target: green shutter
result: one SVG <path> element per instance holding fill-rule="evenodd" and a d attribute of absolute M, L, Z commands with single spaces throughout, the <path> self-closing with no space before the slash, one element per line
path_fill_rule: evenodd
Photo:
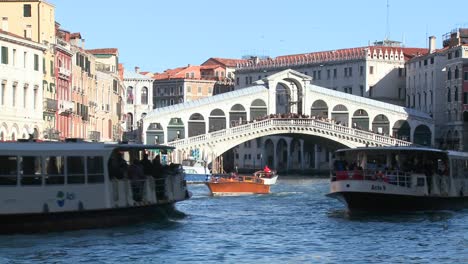
<path fill-rule="evenodd" d="M 54 76 L 54 65 L 53 61 L 50 61 L 50 68 L 51 76 Z"/>
<path fill-rule="evenodd" d="M 46 61 L 44 57 L 43 60 L 43 73 L 46 74 Z"/>
<path fill-rule="evenodd" d="M 35 71 L 39 71 L 39 56 L 36 54 L 34 54 L 34 69 Z"/>
<path fill-rule="evenodd" d="M 6 47 L 2 46 L 1 49 L 1 63 L 4 64 L 8 64 L 8 47 Z"/>

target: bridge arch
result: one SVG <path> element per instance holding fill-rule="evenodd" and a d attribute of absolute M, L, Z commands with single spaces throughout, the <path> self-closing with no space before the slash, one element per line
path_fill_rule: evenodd
<path fill-rule="evenodd" d="M 276 95 L 276 113 L 279 114 L 284 114 L 291 113 L 291 108 L 290 110 L 291 102 L 291 94 L 292 92 L 290 87 L 285 83 L 281 81 L 279 81 L 275 89 Z"/>
<path fill-rule="evenodd" d="M 352 118 L 352 127 L 355 128 L 367 131 L 369 130 L 369 116 L 367 112 L 363 109 L 359 109 L 355 111 Z"/>
<path fill-rule="evenodd" d="M 406 141 L 410 141 L 411 129 L 410 125 L 409 124 L 406 120 L 398 120 L 394 125 L 392 129 L 392 135 L 396 138 L 401 139 Z"/>
<path fill-rule="evenodd" d="M 389 131 L 390 125 L 389 119 L 383 114 L 378 114 L 374 119 L 372 123 L 372 131 L 379 134 L 389 135 Z"/>
<path fill-rule="evenodd" d="M 212 110 L 209 117 L 209 131 L 207 132 L 212 132 L 224 129 L 226 128 L 226 116 L 223 110 L 222 110 L 218 108 L 213 110 Z"/>
<path fill-rule="evenodd" d="M 265 146 L 264 153 L 266 154 L 261 156 L 265 156 L 265 164 L 269 166 L 269 167 L 273 167 L 275 163 L 275 145 L 271 139 L 267 139 L 265 142 Z"/>
<path fill-rule="evenodd" d="M 267 114 L 267 106 L 264 100 L 260 99 L 256 99 L 251 103 L 250 110 L 250 121 L 265 117 Z"/>
<path fill-rule="evenodd" d="M 275 169 L 282 168 L 287 168 L 288 162 L 288 144 L 285 138 L 280 138 L 277 143 L 276 150 L 276 156 L 278 159 L 274 167 Z"/>
<path fill-rule="evenodd" d="M 453 133 L 452 140 L 452 149 L 455 150 L 459 150 L 459 148 L 460 140 L 459 133 L 456 129 Z"/>
<path fill-rule="evenodd" d="M 314 116 L 318 118 L 328 118 L 328 106 L 326 102 L 322 100 L 315 100 L 311 107 L 311 116 Z"/>
<path fill-rule="evenodd" d="M 230 127 L 232 127 L 237 126 L 246 122 L 247 118 L 247 113 L 244 106 L 240 104 L 235 104 L 230 110 L 229 115 Z"/>
<path fill-rule="evenodd" d="M 289 167 L 294 168 L 302 168 L 302 159 L 301 161 L 302 153 L 302 148 L 301 143 L 299 139 L 295 137 L 293 137 L 290 144 L 290 153 L 289 158 L 290 156 L 290 162 Z"/>
<path fill-rule="evenodd" d="M 416 144 L 426 146 L 430 146 L 431 144 L 431 138 L 432 136 L 431 131 L 428 126 L 422 124 L 418 126 L 417 126 L 414 132 L 413 142 Z"/>
<path fill-rule="evenodd" d="M 341 125 L 347 126 L 349 123 L 349 115 L 348 110 L 346 106 L 342 104 L 338 104 L 332 109 L 331 118 L 332 119 L 338 124 L 343 124 Z"/>
<path fill-rule="evenodd" d="M 205 120 L 202 114 L 198 113 L 195 113 L 190 116 L 188 123 L 188 136 L 191 137 L 205 134 L 206 132 L 206 125 Z"/>
<path fill-rule="evenodd" d="M 176 117 L 172 118 L 171 118 L 167 127 L 168 142 L 176 140 L 185 138 L 185 126 L 182 120 L 182 118 Z"/>

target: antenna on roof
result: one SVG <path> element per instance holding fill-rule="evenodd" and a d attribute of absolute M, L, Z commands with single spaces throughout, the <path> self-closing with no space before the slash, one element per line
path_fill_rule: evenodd
<path fill-rule="evenodd" d="M 387 4 L 386 6 L 387 10 L 385 11 L 387 11 L 386 18 L 386 33 L 385 40 L 389 40 L 390 36 L 390 26 L 389 22 L 390 10 L 389 0 L 387 0 Z"/>

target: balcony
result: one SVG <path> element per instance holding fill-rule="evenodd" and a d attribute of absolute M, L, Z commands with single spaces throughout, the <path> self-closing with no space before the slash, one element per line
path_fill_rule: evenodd
<path fill-rule="evenodd" d="M 71 73 L 71 71 L 70 70 L 63 67 L 59 67 L 58 69 L 59 73 L 59 75 L 61 75 L 65 77 L 70 77 Z"/>
<path fill-rule="evenodd" d="M 44 112 L 56 112 L 58 109 L 58 101 L 54 99 L 46 98 L 44 100 L 44 104 L 43 109 L 44 107 Z"/>
<path fill-rule="evenodd" d="M 74 103 L 72 101 L 68 101 L 62 100 L 59 103 L 59 109 L 58 107 L 59 113 L 59 114 L 64 115 L 69 115 L 73 113 Z"/>
<path fill-rule="evenodd" d="M 111 65 L 107 64 L 100 63 L 96 63 L 96 70 L 102 72 L 115 72 L 113 67 Z"/>
<path fill-rule="evenodd" d="M 89 140 L 96 141 L 96 142 L 100 141 L 100 132 L 98 131 L 89 131 L 89 136 L 88 134 Z"/>
<path fill-rule="evenodd" d="M 60 131 L 57 130 L 53 128 L 47 128 L 49 129 L 45 129 L 43 133 L 44 137 L 44 139 L 49 140 L 60 140 Z"/>

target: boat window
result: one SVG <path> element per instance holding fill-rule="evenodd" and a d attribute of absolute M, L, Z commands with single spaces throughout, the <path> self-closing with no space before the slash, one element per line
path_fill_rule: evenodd
<path fill-rule="evenodd" d="M 422 187 L 425 186 L 425 178 L 419 177 L 417 179 L 417 185 L 418 187 Z"/>
<path fill-rule="evenodd" d="M 104 172 L 103 157 L 97 156 L 89 156 L 91 157 L 87 157 L 87 169 L 88 183 L 100 183 L 104 182 Z"/>
<path fill-rule="evenodd" d="M 67 158 L 67 183 L 70 184 L 84 184 L 85 182 L 85 176 L 84 157 L 80 156 L 70 156 L 68 157 Z"/>
<path fill-rule="evenodd" d="M 20 168 L 21 184 L 24 185 L 42 185 L 42 168 L 41 157 L 33 156 L 23 156 L 25 157 L 20 157 Z"/>
<path fill-rule="evenodd" d="M 0 156 L 0 185 L 17 185 L 17 157 L 15 156 Z"/>
<path fill-rule="evenodd" d="M 48 185 L 64 184 L 64 157 L 60 156 L 48 156 L 50 157 L 45 157 L 45 164 L 46 168 L 45 173 L 45 183 Z"/>
<path fill-rule="evenodd" d="M 464 170 L 462 176 L 463 177 L 466 179 L 468 179 L 468 160 L 464 160 L 463 162 L 464 162 L 463 166 Z"/>

